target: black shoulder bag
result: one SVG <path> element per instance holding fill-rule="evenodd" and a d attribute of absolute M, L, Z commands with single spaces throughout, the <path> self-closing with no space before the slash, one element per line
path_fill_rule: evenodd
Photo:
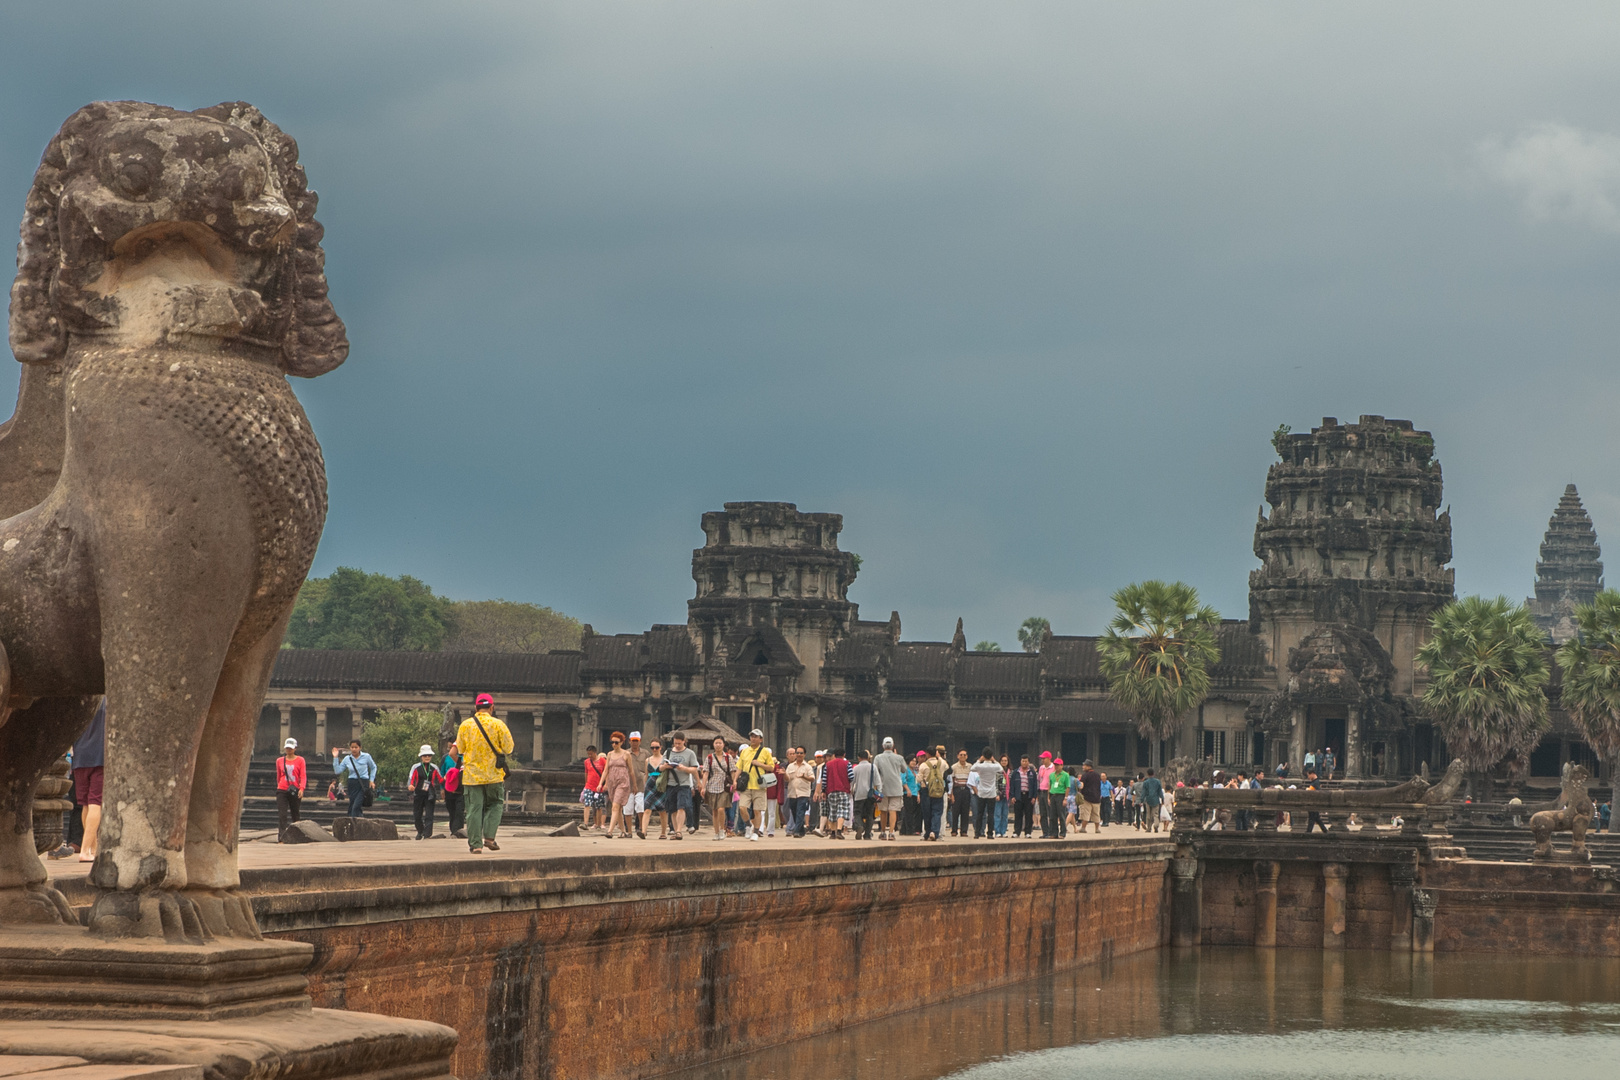
<path fill-rule="evenodd" d="M 495 748 L 479 718 L 475 712 L 473 719 L 494 755 L 495 767 L 505 774 L 507 770 L 506 755 Z"/>

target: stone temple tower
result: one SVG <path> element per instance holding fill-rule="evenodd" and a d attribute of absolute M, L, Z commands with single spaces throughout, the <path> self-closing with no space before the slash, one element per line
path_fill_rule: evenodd
<path fill-rule="evenodd" d="M 688 630 L 702 657 L 708 706 L 730 723 L 757 723 L 773 740 L 784 737 L 775 726 L 794 717 L 768 715 L 767 700 L 795 702 L 797 695 L 814 692 L 820 685 L 822 664 L 831 644 L 851 631 L 859 611 L 846 595 L 856 576 L 857 558 L 837 547 L 843 519 L 839 514 L 799 512 L 793 503 L 736 502 L 702 516 L 705 545 L 693 552 L 692 571 L 697 593 L 688 603 Z"/>
<path fill-rule="evenodd" d="M 1430 433 L 1414 430 L 1411 422 L 1363 415 L 1359 423 L 1344 425 L 1329 417 L 1310 433 L 1290 434 L 1277 440 L 1280 460 L 1269 469 L 1265 493 L 1271 514 L 1260 513 L 1253 549 L 1264 565 L 1250 575 L 1251 624 L 1268 643 L 1273 663 L 1281 667 L 1291 650 L 1317 626 L 1345 623 L 1374 634 L 1397 669 L 1393 692 L 1414 693 L 1412 658 L 1435 610 L 1454 599 L 1454 572 L 1446 567 L 1452 556 L 1450 512 L 1440 512 L 1443 478 Z"/>
<path fill-rule="evenodd" d="M 1574 636 L 1573 612 L 1576 606 L 1590 604 L 1603 588 L 1603 566 L 1600 558 L 1601 552 L 1592 523 L 1582 504 L 1575 485 L 1568 484 L 1551 519 L 1540 550 L 1534 596 L 1526 601 L 1538 625 L 1550 634 L 1555 644 L 1560 644 Z"/>
<path fill-rule="evenodd" d="M 1277 677 L 1278 696 L 1266 706 L 1266 728 L 1296 764 L 1305 750 L 1332 746 L 1347 775 L 1387 774 L 1427 752 L 1409 738 L 1420 682 L 1413 655 L 1425 639 L 1434 612 L 1454 598 L 1450 512 L 1441 512 L 1442 476 L 1431 436 L 1406 421 L 1363 415 L 1358 423 L 1342 425 L 1330 417 L 1308 434 L 1282 434 L 1274 441 L 1281 460 L 1270 467 L 1261 512 L 1253 545 L 1263 567 L 1250 573 L 1250 629 L 1262 639 Z"/>

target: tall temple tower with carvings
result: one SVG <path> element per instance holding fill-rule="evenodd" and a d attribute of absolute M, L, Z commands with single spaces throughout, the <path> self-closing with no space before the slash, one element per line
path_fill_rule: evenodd
<path fill-rule="evenodd" d="M 786 737 L 780 724 L 799 718 L 801 695 L 814 693 L 820 686 L 822 665 L 832 645 L 855 627 L 859 610 L 847 597 L 857 571 L 857 557 L 838 548 L 841 514 L 800 512 L 791 502 L 736 502 L 702 516 L 705 545 L 693 551 L 692 572 L 697 591 L 688 605 L 688 629 L 701 658 L 710 703 L 715 712 L 736 725 L 759 725 L 773 740 Z"/>
<path fill-rule="evenodd" d="M 1265 713 L 1270 731 L 1296 763 L 1305 751 L 1332 745 L 1347 774 L 1390 773 L 1411 768 L 1414 755 L 1425 761 L 1428 748 L 1408 740 L 1422 681 L 1414 660 L 1435 612 L 1454 598 L 1450 516 L 1441 510 L 1442 475 L 1431 435 L 1404 421 L 1369 415 L 1344 426 L 1331 417 L 1307 434 L 1279 433 L 1274 442 L 1280 459 L 1268 471 L 1263 508 L 1255 529 L 1254 550 L 1263 565 L 1250 574 L 1250 623 L 1267 650 L 1276 675 L 1278 698 Z"/>
<path fill-rule="evenodd" d="M 1550 635 L 1555 644 L 1561 644 L 1576 634 L 1573 617 L 1575 607 L 1591 603 L 1604 586 L 1600 547 L 1591 520 L 1584 508 L 1574 484 L 1568 484 L 1550 521 L 1541 547 L 1533 598 L 1526 602 L 1538 625 Z"/>

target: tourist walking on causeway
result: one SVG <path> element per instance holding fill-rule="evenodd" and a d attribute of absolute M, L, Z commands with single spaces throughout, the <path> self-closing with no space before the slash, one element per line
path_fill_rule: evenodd
<path fill-rule="evenodd" d="M 900 819 L 900 833 L 907 835 L 922 833 L 918 778 L 915 771 L 908 762 L 903 773 L 905 791 Z M 915 763 L 919 766 L 926 757 L 926 752 L 918 750 Z"/>
<path fill-rule="evenodd" d="M 666 761 L 663 756 L 661 742 L 655 739 L 651 742 L 647 762 L 648 771 L 644 789 L 644 808 L 640 833 L 644 840 L 650 827 L 651 814 L 658 813 L 660 824 L 660 841 L 668 838 L 669 816 L 665 800 L 668 781 L 664 774 Z"/>
<path fill-rule="evenodd" d="M 874 763 L 877 773 L 880 796 L 879 811 L 881 815 L 880 840 L 896 840 L 899 833 L 906 792 L 905 775 L 907 771 L 904 758 L 894 751 L 894 739 L 886 736 L 881 743 L 883 748 Z"/>
<path fill-rule="evenodd" d="M 626 808 L 633 805 L 630 799 L 632 784 L 631 760 L 628 751 L 624 749 L 624 734 L 616 731 L 609 736 L 610 748 L 603 762 L 602 789 L 610 803 L 610 818 L 607 838 L 614 838 L 622 828 L 623 837 L 630 838 L 631 828 Z"/>
<path fill-rule="evenodd" d="M 853 766 L 851 795 L 854 808 L 852 822 L 855 839 L 866 840 L 872 839 L 871 828 L 875 806 L 876 776 L 869 751 L 861 750 L 858 755 L 858 762 Z"/>
<path fill-rule="evenodd" d="M 1012 769 L 1009 755 L 1002 755 L 999 759 L 1001 775 L 998 781 L 998 792 L 994 818 L 994 834 L 998 837 L 1006 837 L 1010 815 L 1010 796 L 1008 790 L 1008 782 Z"/>
<path fill-rule="evenodd" d="M 1042 831 L 1043 838 L 1051 838 L 1056 834 L 1053 825 L 1050 801 L 1050 778 L 1054 769 L 1053 754 L 1049 751 L 1043 751 L 1040 755 L 1040 764 L 1037 771 L 1037 795 L 1036 799 Z"/>
<path fill-rule="evenodd" d="M 741 794 L 739 830 L 753 840 L 759 840 L 763 835 L 768 791 L 765 776 L 774 774 L 774 760 L 768 748 L 763 747 L 763 732 L 757 728 L 750 732 L 749 743 L 739 753 L 736 764 L 737 782 Z"/>
<path fill-rule="evenodd" d="M 286 843 L 287 830 L 291 824 L 300 821 L 301 802 L 307 786 L 307 773 L 305 760 L 297 753 L 297 741 L 289 737 L 284 744 L 282 757 L 277 762 L 278 843 Z"/>
<path fill-rule="evenodd" d="M 1062 758 L 1056 758 L 1053 762 L 1053 768 L 1048 777 L 1048 808 L 1052 823 L 1053 831 L 1050 838 L 1063 838 L 1066 833 L 1066 807 L 1069 785 L 1072 778 L 1064 768 Z"/>
<path fill-rule="evenodd" d="M 786 801 L 786 835 L 803 839 L 808 829 L 809 809 L 815 786 L 816 768 L 805 759 L 805 747 L 799 746 L 790 749 L 790 761 L 785 771 Z"/>
<path fill-rule="evenodd" d="M 641 745 L 641 732 L 632 730 L 629 735 L 626 748 L 628 753 L 632 777 L 631 793 L 626 806 L 625 816 L 641 838 L 645 840 L 645 793 L 648 769 L 647 763 L 648 755 Z"/>
<path fill-rule="evenodd" d="M 600 820 L 607 802 L 601 788 L 603 759 L 593 744 L 586 748 L 583 763 L 586 778 L 580 794 L 579 800 L 583 808 L 582 828 L 589 829 L 596 825 L 603 824 Z M 450 798 L 447 794 L 447 807 Z"/>
<path fill-rule="evenodd" d="M 460 786 L 460 771 L 461 765 L 460 750 L 456 743 L 451 742 L 441 763 L 444 796 L 447 810 L 449 835 L 454 838 L 465 838 L 465 805 Z M 588 748 L 588 753 L 594 753 L 594 748 Z M 602 816 L 605 821 L 605 811 Z"/>
<path fill-rule="evenodd" d="M 968 833 L 972 801 L 971 775 L 974 768 L 965 749 L 958 751 L 956 762 L 951 766 L 950 773 L 949 808 L 951 835 L 965 837 Z"/>
<path fill-rule="evenodd" d="M 1099 786 L 1099 806 L 1101 818 L 1100 827 L 1107 827 L 1111 822 L 1114 785 L 1110 782 L 1106 772 L 1101 772 Z"/>
<path fill-rule="evenodd" d="M 375 792 L 376 763 L 369 754 L 364 752 L 360 739 L 353 739 L 346 755 L 337 747 L 333 747 L 334 769 L 340 778 L 344 778 L 349 804 L 348 817 L 360 817 L 367 802 L 367 796 Z"/>
<path fill-rule="evenodd" d="M 1021 835 L 1027 838 L 1032 836 L 1034 806 L 1037 795 L 1037 774 L 1027 755 L 1022 755 L 1019 766 L 1008 775 L 1007 790 L 1012 809 L 1013 823 L 1012 830 L 1015 837 Z"/>
<path fill-rule="evenodd" d="M 852 819 L 852 771 L 842 749 L 836 747 L 822 769 L 822 789 L 827 805 L 826 835 L 833 839 L 844 839 L 844 829 Z"/>
<path fill-rule="evenodd" d="M 512 735 L 504 723 L 492 715 L 493 699 L 489 694 L 479 694 L 475 700 L 474 715 L 461 723 L 456 740 L 463 752 L 462 787 L 466 800 L 466 829 L 470 853 L 481 853 L 486 846 L 493 851 L 500 850 L 495 838 L 504 810 L 504 781 L 506 777 L 506 756 L 515 750 Z"/>
<path fill-rule="evenodd" d="M 938 746 L 928 758 L 919 764 L 917 772 L 919 795 L 919 806 L 922 818 L 922 832 L 924 840 L 936 841 L 940 839 L 947 786 L 947 768 L 943 746 Z"/>
<path fill-rule="evenodd" d="M 1160 831 L 1160 809 L 1164 800 L 1164 790 L 1161 782 L 1155 775 L 1155 770 L 1150 768 L 1142 782 L 1143 815 L 1147 823 L 1147 831 L 1156 832 Z"/>
<path fill-rule="evenodd" d="M 987 833 L 993 838 L 996 808 L 1002 771 L 1000 764 L 993 757 L 987 747 L 981 754 L 978 762 L 972 766 L 970 783 L 978 797 L 974 818 L 974 839 L 984 839 Z"/>
<path fill-rule="evenodd" d="M 704 796 L 711 818 L 715 840 L 725 839 L 726 831 L 726 821 L 731 797 L 734 760 L 728 751 L 724 737 L 716 736 L 712 741 L 712 747 L 705 760 L 703 775 Z"/>
<path fill-rule="evenodd" d="M 783 810 L 785 798 L 785 763 L 778 757 L 773 767 L 773 775 L 774 783 L 770 784 L 767 794 L 767 820 L 766 835 L 774 838 L 777 826 L 784 820 Z"/>
<path fill-rule="evenodd" d="M 419 751 L 419 762 L 410 769 L 407 786 L 412 795 L 414 820 L 417 840 L 432 838 L 434 809 L 438 792 L 443 782 L 442 774 L 433 762 L 433 753 L 431 745 L 423 744 Z"/>
<path fill-rule="evenodd" d="M 1079 779 L 1079 797 L 1077 803 L 1077 830 L 1079 834 L 1084 835 L 1088 822 L 1094 825 L 1094 832 L 1099 833 L 1102 826 L 1101 803 L 1102 799 L 1101 790 L 1103 778 L 1094 768 L 1092 761 L 1086 760 L 1083 764 L 1083 770 Z"/>
<path fill-rule="evenodd" d="M 672 735 L 673 749 L 666 757 L 671 773 L 668 788 L 673 797 L 665 799 L 673 819 L 673 840 L 683 839 L 690 819 L 694 832 L 697 823 L 696 808 L 693 798 L 694 781 L 702 771 L 696 752 L 688 748 L 685 733 L 677 732 Z"/>

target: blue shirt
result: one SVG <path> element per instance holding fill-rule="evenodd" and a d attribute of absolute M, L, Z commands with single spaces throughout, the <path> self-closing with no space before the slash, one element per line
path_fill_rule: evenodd
<path fill-rule="evenodd" d="M 72 752 L 72 768 L 104 767 L 104 746 L 106 707 L 106 700 L 103 696 L 89 726 L 73 745 Z"/>
<path fill-rule="evenodd" d="M 358 756 L 351 755 L 339 759 L 334 766 L 336 773 L 342 777 L 346 772 L 361 780 L 372 781 L 376 778 L 376 765 L 373 758 L 369 754 L 362 751 Z"/>
<path fill-rule="evenodd" d="M 1113 791 L 1113 784 L 1109 781 L 1105 779 L 1101 781 L 1099 790 L 1101 799 L 1110 799 Z"/>

